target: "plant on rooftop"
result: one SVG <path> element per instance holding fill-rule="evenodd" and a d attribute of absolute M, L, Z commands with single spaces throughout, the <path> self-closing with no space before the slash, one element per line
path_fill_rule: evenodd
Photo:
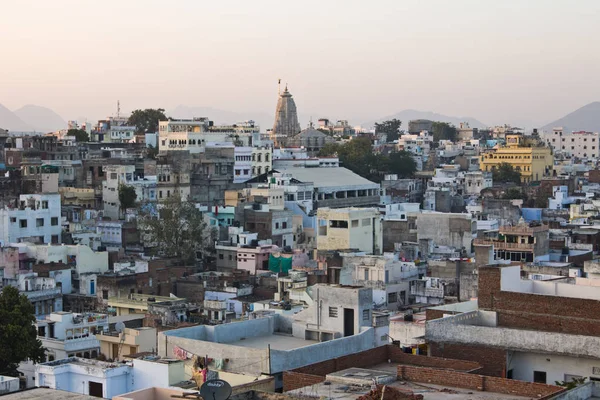
<path fill-rule="evenodd" d="M 0 375 L 11 376 L 18 376 L 17 370 L 19 363 L 28 359 L 34 362 L 42 362 L 45 357 L 45 350 L 42 346 L 41 342 L 37 337 L 37 332 L 34 324 L 36 320 L 34 313 L 34 306 L 24 294 L 20 294 L 17 288 L 10 286 L 5 286 L 0 295 Z"/>

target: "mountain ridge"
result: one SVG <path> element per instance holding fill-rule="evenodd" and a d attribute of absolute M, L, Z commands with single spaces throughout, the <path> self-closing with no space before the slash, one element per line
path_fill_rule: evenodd
<path fill-rule="evenodd" d="M 562 127 L 565 132 L 572 131 L 582 131 L 600 132 L 600 101 L 594 101 L 583 106 L 543 126 L 541 129 L 545 131 L 550 131 L 555 127 Z"/>

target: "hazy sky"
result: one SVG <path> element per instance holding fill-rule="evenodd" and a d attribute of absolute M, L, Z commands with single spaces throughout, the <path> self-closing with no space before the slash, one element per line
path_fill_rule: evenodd
<path fill-rule="evenodd" d="M 592 101 L 600 100 L 600 22 L 600 0 L 518 0 L 512 1 L 472 0 L 421 1 L 409 0 L 339 0 L 265 1 L 145 0 L 0 0 L 0 103 L 12 109 L 29 103 L 50 107 L 67 119 L 82 116 L 103 116 L 114 111 L 116 100 L 120 99 L 123 111 L 145 107 L 206 106 L 233 111 L 275 112 L 278 77 L 288 84 L 301 113 L 349 120 L 354 124 L 409 108 L 458 116 L 471 116 L 489 124 L 508 122 L 548 122 Z"/>

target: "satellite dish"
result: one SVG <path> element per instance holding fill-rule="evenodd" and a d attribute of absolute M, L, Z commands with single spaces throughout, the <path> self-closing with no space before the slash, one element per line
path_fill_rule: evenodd
<path fill-rule="evenodd" d="M 200 393 L 204 400 L 228 400 L 232 393 L 232 389 L 231 385 L 227 382 L 223 380 L 219 379 L 213 379 L 207 381 L 202 385 L 200 389 Z"/>
<path fill-rule="evenodd" d="M 123 332 L 125 328 L 125 326 L 124 322 L 120 321 L 116 323 L 115 326 L 116 331 L 119 333 Z"/>

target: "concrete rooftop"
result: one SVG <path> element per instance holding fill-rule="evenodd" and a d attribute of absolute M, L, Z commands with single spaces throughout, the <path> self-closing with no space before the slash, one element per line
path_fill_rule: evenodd
<path fill-rule="evenodd" d="M 63 399 L 70 400 L 87 400 L 98 399 L 96 397 L 49 388 L 34 388 L 32 389 L 10 393 L 2 396 L 2 400 L 59 400 Z"/>
<path fill-rule="evenodd" d="M 300 396 L 308 396 L 318 398 L 328 398 L 332 400 L 354 400 L 370 392 L 372 379 L 376 376 L 378 384 L 392 387 L 400 391 L 422 395 L 425 400 L 457 400 L 461 399 L 478 400 L 517 400 L 530 399 L 530 397 L 519 396 L 488 392 L 481 392 L 468 389 L 447 386 L 401 381 L 394 379 L 399 364 L 387 363 L 378 365 L 368 369 L 352 368 L 327 375 L 326 381 L 315 385 L 305 387 L 288 392 L 285 394 Z"/>
<path fill-rule="evenodd" d="M 306 340 L 283 334 L 272 334 L 268 335 L 248 338 L 241 340 L 228 343 L 232 345 L 246 347 L 261 349 L 266 349 L 269 343 L 272 349 L 277 350 L 289 350 L 307 346 L 310 345 L 320 343 L 313 340 Z"/>

